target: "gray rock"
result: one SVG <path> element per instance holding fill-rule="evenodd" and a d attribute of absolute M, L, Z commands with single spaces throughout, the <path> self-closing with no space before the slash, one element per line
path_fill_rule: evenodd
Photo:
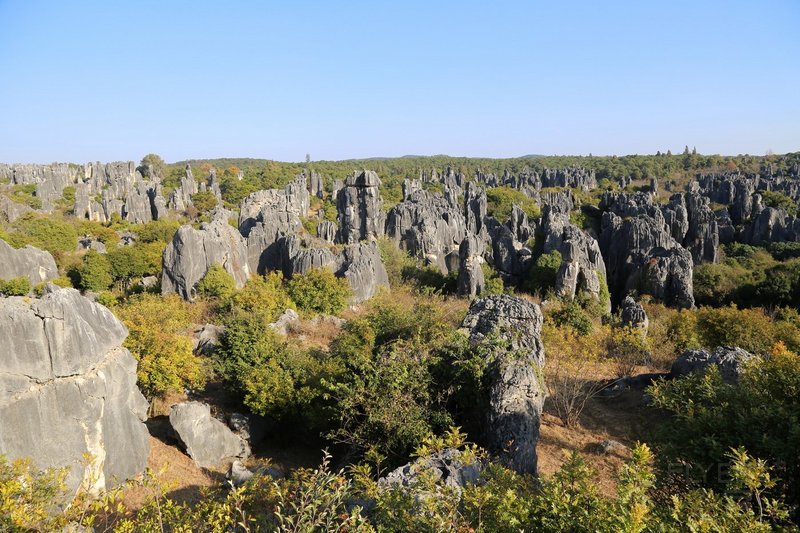
<path fill-rule="evenodd" d="M 66 485 L 71 492 L 84 482 L 92 493 L 112 487 L 142 472 L 146 466 L 149 449 L 148 432 L 144 423 L 148 405 L 136 386 L 136 361 L 122 344 L 128 332 L 109 310 L 84 298 L 75 289 L 60 289 L 49 284 L 40 300 L 19 297 L 0 299 L 0 343 L 4 348 L 0 357 L 0 452 L 11 459 L 30 457 L 37 467 L 68 467 Z M 84 454 L 91 454 L 93 462 L 87 466 L 84 462 Z"/>
<path fill-rule="evenodd" d="M 364 170 L 360 173 L 354 173 L 347 178 L 343 188 L 337 192 L 336 200 L 338 215 L 338 231 L 336 243 L 350 244 L 365 240 L 377 238 L 383 235 L 386 216 L 383 210 L 383 203 L 379 189 L 381 182 L 377 174 L 373 171 Z"/>
<path fill-rule="evenodd" d="M 277 333 L 281 335 L 286 336 L 291 329 L 300 323 L 300 318 L 296 311 L 292 309 L 286 309 L 278 318 L 275 322 L 269 324 L 269 327 Z"/>
<path fill-rule="evenodd" d="M 311 195 L 319 198 L 323 198 L 324 194 L 324 181 L 322 175 L 316 172 L 312 171 L 310 173 L 310 191 Z"/>
<path fill-rule="evenodd" d="M 620 318 L 623 326 L 642 330 L 646 333 L 650 324 L 645 310 L 642 305 L 636 302 L 632 297 L 628 296 L 622 302 L 620 306 Z"/>
<path fill-rule="evenodd" d="M 459 295 L 464 296 L 473 297 L 482 293 L 485 288 L 485 281 L 482 267 L 481 246 L 476 236 L 469 234 L 462 242 L 459 248 L 459 271 L 457 285 Z"/>
<path fill-rule="evenodd" d="M 331 244 L 335 243 L 334 242 L 337 231 L 337 227 L 335 223 L 331 221 L 324 220 L 319 222 L 317 226 L 317 237 Z"/>
<path fill-rule="evenodd" d="M 246 243 L 237 230 L 223 220 L 215 220 L 209 223 L 204 223 L 198 231 L 189 225 L 181 226 L 164 252 L 161 284 L 162 294 L 176 293 L 188 300 L 194 298 L 196 285 L 212 265 L 219 264 L 233 277 L 237 288 L 242 288 L 250 275 Z"/>
<path fill-rule="evenodd" d="M 18 203 L 13 201 L 6 196 L 0 195 L 0 222 L 5 222 L 12 223 L 14 222 L 26 214 L 34 212 L 34 210 L 24 204 Z"/>
<path fill-rule="evenodd" d="M 458 253 L 458 249 L 467 232 L 464 218 L 456 206 L 452 205 L 445 196 L 439 193 L 430 193 L 420 188 L 409 193 L 408 197 L 389 211 L 386 221 L 386 234 L 396 242 L 401 249 L 446 273 L 450 272 L 446 259 L 448 255 L 454 252 Z"/>
<path fill-rule="evenodd" d="M 209 405 L 199 402 L 183 402 L 173 406 L 170 411 L 169 419 L 171 426 L 184 446 L 188 454 L 198 466 L 205 468 L 212 468 L 231 458 L 238 457 L 246 457 L 249 451 L 244 440 L 235 434 L 222 422 L 211 416 Z"/>
<path fill-rule="evenodd" d="M 382 287 L 389 288 L 388 275 L 380 257 L 377 243 L 372 242 L 368 243 L 360 243 L 346 246 L 341 257 L 341 266 L 337 272 L 338 276 L 344 277 L 349 283 L 353 291 L 353 295 L 351 299 L 351 304 L 357 304 L 370 299 Z"/>
<path fill-rule="evenodd" d="M 84 236 L 78 240 L 77 249 L 78 251 L 85 250 L 94 250 L 100 253 L 108 253 L 105 244 L 101 241 L 95 239 L 90 236 Z"/>
<path fill-rule="evenodd" d="M 224 326 L 219 326 L 209 323 L 201 326 L 194 331 L 193 340 L 193 350 L 195 354 L 206 355 L 212 354 L 219 344 L 221 336 L 225 330 Z"/>
<path fill-rule="evenodd" d="M 50 253 L 29 245 L 16 250 L 0 238 L 0 279 L 11 279 L 19 277 L 27 277 L 32 286 L 58 277 L 58 271 L 54 259 Z"/>
<path fill-rule="evenodd" d="M 413 488 L 421 481 L 423 476 L 431 476 L 436 483 L 455 490 L 460 494 L 461 489 L 469 485 L 473 485 L 478 482 L 485 467 L 485 463 L 473 456 L 466 462 L 464 453 L 454 448 L 447 448 L 415 460 L 397 468 L 378 480 L 378 488 L 382 490 L 404 488 Z"/>
<path fill-rule="evenodd" d="M 265 418 L 254 414 L 231 413 L 228 419 L 228 424 L 232 431 L 239 436 L 252 447 L 260 443 L 266 437 L 267 431 L 267 422 Z"/>
<path fill-rule="evenodd" d="M 502 344 L 493 346 L 493 361 L 490 368 L 489 407 L 486 432 L 489 450 L 496 454 L 515 471 L 535 474 L 537 467 L 536 445 L 538 440 L 542 409 L 546 394 L 542 373 L 544 365 L 544 347 L 541 339 L 542 315 L 538 306 L 527 301 L 506 295 L 499 295 L 478 299 L 473 302 L 461 326 L 468 331 L 472 344 L 480 344 L 497 339 Z"/>
<path fill-rule="evenodd" d="M 713 365 L 717 366 L 724 381 L 729 384 L 736 384 L 745 364 L 755 356 L 739 347 L 731 347 L 724 346 L 716 348 L 711 354 L 705 350 L 686 350 L 673 362 L 669 376 L 674 379 L 692 373 L 701 372 Z"/>

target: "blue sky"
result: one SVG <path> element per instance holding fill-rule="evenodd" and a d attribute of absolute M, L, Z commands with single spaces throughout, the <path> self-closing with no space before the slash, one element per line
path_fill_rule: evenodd
<path fill-rule="evenodd" d="M 687 143 L 702 153 L 757 154 L 800 150 L 800 3 L 796 0 L 629 2 L 569 1 L 553 2 L 333 1 L 72 1 L 0 0 L 0 162 L 34 162 L 139 159 L 148 152 L 160 153 L 167 161 L 216 157 L 258 157 L 289 161 L 362 157 L 441 154 L 498 157 L 532 154 L 618 154 L 681 151 Z"/>

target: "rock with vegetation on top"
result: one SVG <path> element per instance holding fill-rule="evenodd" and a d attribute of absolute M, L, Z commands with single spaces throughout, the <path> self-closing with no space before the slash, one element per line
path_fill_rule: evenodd
<path fill-rule="evenodd" d="M 489 449 L 511 468 L 518 472 L 535 474 L 537 470 L 536 446 L 538 441 L 541 416 L 546 393 L 543 375 L 545 358 L 541 334 L 543 316 L 538 306 L 526 300 L 506 295 L 493 295 L 474 301 L 462 323 L 474 345 L 486 345 L 493 355 L 489 373 L 489 406 L 486 435 Z"/>
<path fill-rule="evenodd" d="M 93 492 L 112 487 L 143 472 L 147 464 L 149 449 L 148 431 L 145 425 L 148 404 L 136 385 L 136 361 L 122 344 L 127 334 L 126 328 L 108 309 L 81 296 L 77 290 L 47 285 L 43 297 L 34 299 L 16 297 L 0 299 L 0 440 L 0 452 L 11 459 L 29 457 L 37 467 L 67 467 L 66 486 L 72 492 L 81 485 Z M 83 458 L 88 454 L 92 461 L 87 464 Z"/>
<path fill-rule="evenodd" d="M 743 349 L 738 347 L 721 346 L 716 348 L 712 353 L 705 350 L 685 350 L 673 363 L 669 375 L 672 379 L 692 373 L 704 371 L 712 365 L 717 366 L 723 379 L 726 383 L 733 384 L 737 383 L 745 364 L 755 356 Z"/>

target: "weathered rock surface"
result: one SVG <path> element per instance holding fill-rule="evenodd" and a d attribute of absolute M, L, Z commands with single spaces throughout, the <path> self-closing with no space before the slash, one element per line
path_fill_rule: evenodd
<path fill-rule="evenodd" d="M 457 283 L 458 295 L 464 296 L 473 297 L 482 293 L 485 287 L 485 281 L 482 266 L 483 261 L 482 256 L 482 246 L 477 237 L 470 233 L 461 243 L 459 250 L 459 267 Z"/>
<path fill-rule="evenodd" d="M 623 326 L 642 330 L 646 332 L 649 326 L 649 319 L 643 306 L 639 303 L 635 301 L 632 297 L 628 296 L 622 302 L 620 306 L 620 321 Z"/>
<path fill-rule="evenodd" d="M 211 416 L 209 405 L 199 402 L 184 402 L 175 405 L 171 408 L 169 418 L 171 426 L 184 446 L 188 455 L 192 458 L 197 465 L 204 468 L 211 468 L 217 466 L 227 459 L 246 457 L 249 452 L 249 448 L 242 438 L 232 432 L 227 425 Z"/>
<path fill-rule="evenodd" d="M 467 233 L 464 217 L 455 205 L 454 207 L 441 193 L 430 193 L 421 189 L 411 191 L 405 200 L 392 208 L 388 214 L 386 221 L 386 234 L 397 242 L 399 247 L 413 256 L 421 259 L 426 263 L 435 266 L 444 273 L 449 273 L 447 257 L 453 253 L 458 253 L 459 246 Z"/>
<path fill-rule="evenodd" d="M 606 267 L 607 280 L 613 303 L 619 304 L 631 291 L 652 295 L 668 305 L 683 308 L 690 308 L 694 306 L 692 279 L 693 263 L 690 253 L 674 240 L 667 227 L 659 209 L 651 215 L 640 214 L 623 219 L 612 212 L 603 213 L 600 245 Z"/>
<path fill-rule="evenodd" d="M 195 287 L 212 265 L 219 264 L 234 278 L 237 288 L 242 288 L 251 273 L 248 264 L 247 246 L 240 233 L 225 221 L 218 219 L 208 223 L 203 223 L 198 231 L 188 224 L 180 227 L 164 251 L 161 286 L 163 294 L 177 293 L 185 299 L 193 299 L 195 292 Z"/>
<path fill-rule="evenodd" d="M 6 196 L 0 195 L 0 221 L 10 223 L 15 221 L 26 214 L 35 211 L 24 204 L 18 203 L 13 201 Z"/>
<path fill-rule="evenodd" d="M 582 230 L 570 222 L 568 215 L 546 206 L 543 212 L 540 223 L 540 231 L 544 238 L 543 253 L 559 252 L 563 261 L 557 273 L 555 289 L 557 294 L 563 298 L 572 299 L 581 292 L 592 295 L 597 300 L 608 300 L 602 293 L 602 284 L 606 277 L 606 269 L 598 242 Z M 610 306 L 610 302 L 603 301 L 603 303 Z"/>
<path fill-rule="evenodd" d="M 199 327 L 194 331 L 193 340 L 193 351 L 195 354 L 210 355 L 218 346 L 222 335 L 225 329 L 224 326 L 220 326 L 208 323 Z"/>
<path fill-rule="evenodd" d="M 376 238 L 383 235 L 386 216 L 383 210 L 383 203 L 379 189 L 381 182 L 377 174 L 373 171 L 364 170 L 360 173 L 354 173 L 347 178 L 342 189 L 337 192 L 336 200 L 338 215 L 338 230 L 336 243 L 351 244 L 363 240 Z"/>
<path fill-rule="evenodd" d="M 291 329 L 300 323 L 300 318 L 297 312 L 292 309 L 286 309 L 277 319 L 275 322 L 269 324 L 269 327 L 277 333 L 281 335 L 286 336 Z"/>
<path fill-rule="evenodd" d="M 54 259 L 50 253 L 29 245 L 16 250 L 0 238 L 0 279 L 10 279 L 20 277 L 27 277 L 32 286 L 58 277 L 58 270 Z"/>
<path fill-rule="evenodd" d="M 436 483 L 459 491 L 465 487 L 477 483 L 485 467 L 484 463 L 473 455 L 468 462 L 463 452 L 453 448 L 447 448 L 415 460 L 397 468 L 378 480 L 379 489 L 406 488 L 414 487 L 425 476 L 431 476 Z"/>
<path fill-rule="evenodd" d="M 713 365 L 717 366 L 724 381 L 729 384 L 736 384 L 745 364 L 755 356 L 739 347 L 718 346 L 712 353 L 705 350 L 687 350 L 678 357 L 673 363 L 669 374 L 671 378 L 681 377 L 690 373 L 701 372 Z"/>
<path fill-rule="evenodd" d="M 82 484 L 92 492 L 109 488 L 141 473 L 146 466 L 149 452 L 148 432 L 144 422 L 149 405 L 136 386 L 136 361 L 122 345 L 128 331 L 108 309 L 83 297 L 75 289 L 60 289 L 50 284 L 41 299 L 0 298 L 0 441 L 0 453 L 12 458 L 30 457 L 38 467 L 68 467 L 66 483 L 71 492 Z M 90 454 L 94 460 L 88 467 L 84 464 L 83 454 Z"/>
<path fill-rule="evenodd" d="M 341 257 L 341 265 L 336 274 L 347 279 L 353 291 L 353 295 L 351 299 L 351 304 L 358 304 L 370 298 L 382 287 L 389 287 L 388 275 L 381 260 L 377 244 L 376 242 L 360 243 L 345 247 Z"/>
<path fill-rule="evenodd" d="M 470 341 L 474 344 L 480 344 L 492 339 L 499 339 L 505 345 L 493 347 L 494 359 L 490 371 L 489 409 L 486 435 L 489 449 L 516 471 L 535 474 L 537 467 L 536 445 L 538 440 L 541 415 L 546 393 L 542 372 L 544 365 L 544 349 L 541 338 L 542 314 L 538 306 L 527 301 L 506 295 L 498 295 L 474 300 L 461 326 L 469 331 Z"/>

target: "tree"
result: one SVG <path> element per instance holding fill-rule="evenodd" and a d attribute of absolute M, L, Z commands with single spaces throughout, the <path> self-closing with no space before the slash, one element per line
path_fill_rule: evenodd
<path fill-rule="evenodd" d="M 193 353 L 192 340 L 187 332 L 192 323 L 198 318 L 192 307 L 176 295 L 165 296 L 146 294 L 142 294 L 131 298 L 128 302 L 116 308 L 116 314 L 129 329 L 129 335 L 124 344 L 139 362 L 137 373 L 139 387 L 146 396 L 151 399 L 171 392 L 183 392 L 185 388 L 194 389 L 203 388 L 208 378 L 210 369 L 207 362 Z"/>
<path fill-rule="evenodd" d="M 305 274 L 295 274 L 287 286 L 288 294 L 301 310 L 313 314 L 337 314 L 345 308 L 352 293 L 348 282 L 344 279 L 338 278 L 328 268 L 316 268 Z"/>
<path fill-rule="evenodd" d="M 220 299 L 224 299 L 229 297 L 236 291 L 235 280 L 220 264 L 214 263 L 208 270 L 201 280 L 197 283 L 197 294 L 203 297 Z"/>
<path fill-rule="evenodd" d="M 94 250 L 89 250 L 83 259 L 82 265 L 77 269 L 78 287 L 84 290 L 99 292 L 107 289 L 112 285 L 114 280 L 111 271 L 111 264 L 106 254 L 101 254 Z"/>
<path fill-rule="evenodd" d="M 138 169 L 144 177 L 153 178 L 161 178 L 165 177 L 166 171 L 166 163 L 158 154 L 151 153 L 144 156 Z"/>

